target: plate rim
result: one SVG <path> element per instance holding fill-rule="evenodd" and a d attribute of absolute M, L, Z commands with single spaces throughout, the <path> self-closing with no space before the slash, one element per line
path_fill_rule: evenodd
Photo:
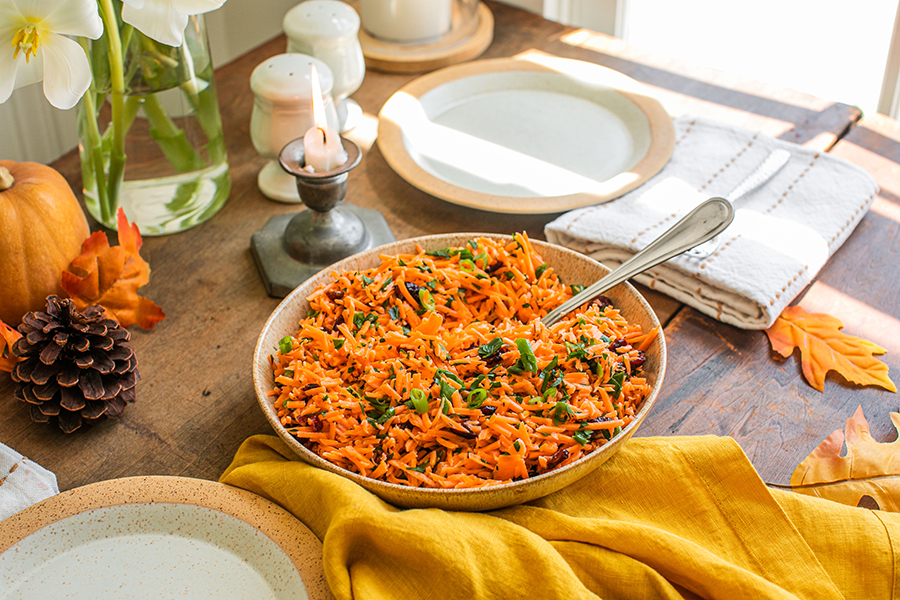
<path fill-rule="evenodd" d="M 490 212 L 510 214 L 554 214 L 614 199 L 641 185 L 663 168 L 670 158 L 675 146 L 675 134 L 672 119 L 662 105 L 652 97 L 643 85 L 622 73 L 598 64 L 580 60 L 555 56 L 535 51 L 512 58 L 485 59 L 447 67 L 415 79 L 392 94 L 379 112 L 377 144 L 385 160 L 394 171 L 410 184 L 424 192 L 451 203 Z M 627 172 L 637 176 L 600 192 L 581 192 L 569 195 L 520 197 L 485 193 L 458 186 L 432 175 L 417 163 L 407 152 L 403 139 L 402 125 L 387 116 L 402 94 L 417 99 L 435 88 L 453 81 L 478 75 L 512 71 L 531 71 L 557 73 L 556 69 L 529 58 L 535 55 L 587 65 L 601 76 L 598 81 L 622 95 L 639 109 L 649 123 L 651 142 L 644 157 Z M 536 206 L 523 207 L 528 201 Z"/>
<path fill-rule="evenodd" d="M 284 508 L 263 497 L 243 489 L 213 481 L 176 476 L 134 476 L 97 482 L 62 492 L 18 512 L 0 522 L 0 556 L 15 545 L 49 525 L 79 514 L 98 509 L 126 505 L 179 504 L 209 509 L 238 519 L 265 535 L 285 553 L 297 570 L 310 600 L 334 600 L 325 578 L 322 544 L 307 526 Z"/>

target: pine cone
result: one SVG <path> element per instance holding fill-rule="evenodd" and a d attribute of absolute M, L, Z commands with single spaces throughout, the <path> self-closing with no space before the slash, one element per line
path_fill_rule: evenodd
<path fill-rule="evenodd" d="M 35 311 L 26 314 L 17 330 L 24 335 L 13 346 L 13 354 L 23 358 L 12 371 L 12 379 L 17 382 L 16 397 L 30 404 L 32 420 L 43 423 L 56 416 L 59 427 L 66 433 L 72 433 L 84 423 L 91 423 L 105 417 L 115 418 L 122 414 L 126 404 L 135 401 L 135 384 L 140 378 L 133 349 L 128 343 L 131 335 L 114 320 L 103 318 L 103 307 L 93 305 L 80 313 L 71 300 L 48 296 L 46 312 Z"/>

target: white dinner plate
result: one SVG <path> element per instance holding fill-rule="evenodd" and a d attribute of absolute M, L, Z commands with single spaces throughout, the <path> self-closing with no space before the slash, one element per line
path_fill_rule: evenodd
<path fill-rule="evenodd" d="M 415 80 L 390 97 L 379 114 L 379 148 L 389 165 L 411 184 L 432 195 L 457 204 L 494 212 L 533 214 L 560 212 L 616 198 L 644 182 L 664 167 L 674 147 L 674 130 L 670 116 L 642 85 L 620 73 L 595 64 L 532 52 L 515 59 L 484 60 L 448 67 Z"/>
<path fill-rule="evenodd" d="M 102 482 L 61 493 L 0 522 L 0 600 L 90 599 L 113 599 L 214 598 L 218 600 L 324 600 L 332 598 L 324 578 L 321 543 L 302 523 L 282 508 L 250 492 L 210 481 L 173 477 L 137 477 Z"/>

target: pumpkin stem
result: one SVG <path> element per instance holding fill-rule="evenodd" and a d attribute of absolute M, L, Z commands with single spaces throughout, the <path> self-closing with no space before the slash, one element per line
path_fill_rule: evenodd
<path fill-rule="evenodd" d="M 15 182 L 15 180 L 10 171 L 5 167 L 0 167 L 0 192 L 6 191 L 12 187 Z"/>

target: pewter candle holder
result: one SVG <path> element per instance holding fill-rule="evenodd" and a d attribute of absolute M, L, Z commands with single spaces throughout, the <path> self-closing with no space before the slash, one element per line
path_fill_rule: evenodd
<path fill-rule="evenodd" d="M 337 261 L 357 253 L 396 240 L 384 217 L 377 211 L 342 203 L 347 191 L 348 173 L 361 161 L 361 151 L 355 143 L 342 137 L 341 141 L 348 157 L 345 163 L 333 170 L 321 173 L 311 173 L 305 169 L 305 156 L 302 138 L 290 142 L 280 151 L 279 162 L 284 170 L 295 177 L 300 199 L 308 208 L 297 213 L 280 215 L 271 218 L 263 228 L 251 236 L 251 250 L 269 296 L 283 297 L 308 278 Z"/>

